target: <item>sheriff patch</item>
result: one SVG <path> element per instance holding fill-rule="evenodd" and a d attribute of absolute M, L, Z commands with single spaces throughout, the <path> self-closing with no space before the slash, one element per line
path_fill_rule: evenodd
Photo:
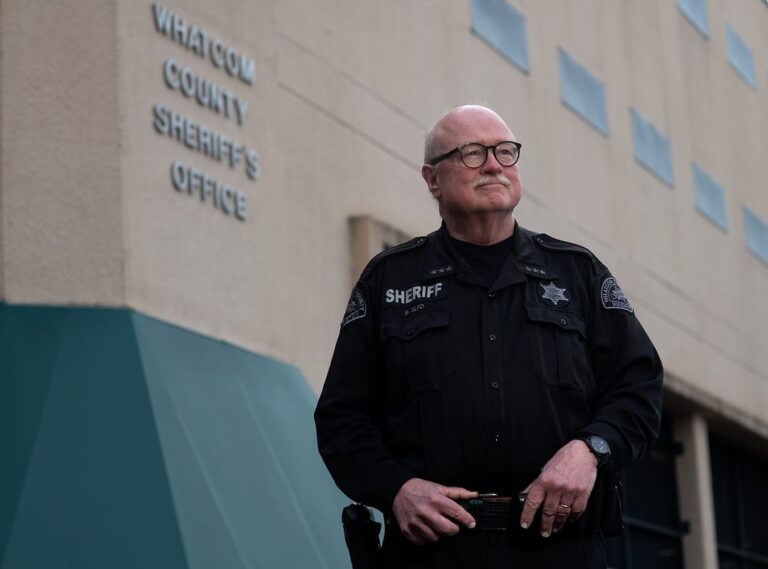
<path fill-rule="evenodd" d="M 539 287 L 542 289 L 540 298 L 547 304 L 554 306 L 565 306 L 570 302 L 570 298 L 569 294 L 565 288 L 560 288 L 555 285 L 553 281 L 551 281 L 547 284 L 539 283 Z"/>
<path fill-rule="evenodd" d="M 352 291 L 341 325 L 342 328 L 357 319 L 364 318 L 367 314 L 367 305 L 364 296 L 359 288 L 355 287 Z"/>
<path fill-rule="evenodd" d="M 608 277 L 602 282 L 600 294 L 602 305 L 605 309 L 613 309 L 624 310 L 631 313 L 635 313 L 633 307 L 614 277 Z"/>
<path fill-rule="evenodd" d="M 445 290 L 443 282 L 437 282 L 427 285 L 417 285 L 407 289 L 387 289 L 385 296 L 385 302 L 389 304 L 409 304 L 417 300 L 444 297 Z"/>

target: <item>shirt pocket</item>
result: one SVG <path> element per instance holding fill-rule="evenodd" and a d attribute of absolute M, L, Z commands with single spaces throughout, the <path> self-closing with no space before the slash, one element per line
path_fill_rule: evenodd
<path fill-rule="evenodd" d="M 405 318 L 395 317 L 383 322 L 380 327 L 380 339 L 384 342 L 390 391 L 394 398 L 407 401 L 420 394 L 429 391 L 439 390 L 444 376 L 448 374 L 450 369 L 448 359 L 447 340 L 450 312 L 442 308 L 424 311 Z"/>
<path fill-rule="evenodd" d="M 586 391 L 593 382 L 592 372 L 588 362 L 586 339 L 586 326 L 584 320 L 579 314 L 557 310 L 547 309 L 546 307 L 526 304 L 528 331 L 532 369 L 546 384 L 576 391 Z"/>

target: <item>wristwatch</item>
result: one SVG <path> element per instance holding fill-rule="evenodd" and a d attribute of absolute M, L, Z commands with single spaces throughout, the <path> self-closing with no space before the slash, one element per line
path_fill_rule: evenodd
<path fill-rule="evenodd" d="M 579 440 L 584 441 L 591 452 L 595 455 L 598 460 L 598 467 L 602 466 L 611 460 L 611 453 L 609 444 L 604 438 L 597 435 L 586 434 L 582 434 L 575 437 Z"/>

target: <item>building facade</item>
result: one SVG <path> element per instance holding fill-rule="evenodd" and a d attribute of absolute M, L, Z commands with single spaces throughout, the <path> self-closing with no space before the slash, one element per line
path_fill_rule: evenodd
<path fill-rule="evenodd" d="M 768 171 L 768 7 L 763 0 L 610 0 L 438 0 L 379 2 L 280 0 L 45 2 L 38 0 L 0 0 L 0 394 L 0 447 L 9 464 L 0 475 L 0 564 L 4 567 L 103 565 L 120 558 L 127 567 L 339 567 L 347 563 L 337 514 L 344 503 L 316 456 L 310 410 L 322 384 L 352 283 L 368 258 L 385 247 L 436 228 L 438 212 L 420 176 L 424 133 L 443 112 L 463 103 L 482 103 L 500 112 L 523 145 L 520 167 L 525 195 L 516 216 L 525 227 L 586 245 L 611 267 L 660 353 L 666 368 L 664 434 L 649 459 L 626 475 L 626 535 L 609 543 L 611 566 L 701 569 L 768 567 L 768 544 L 758 516 L 768 508 Z"/>

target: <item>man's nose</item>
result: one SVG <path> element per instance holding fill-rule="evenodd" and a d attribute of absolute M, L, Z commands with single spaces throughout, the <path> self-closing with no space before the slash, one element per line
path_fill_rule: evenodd
<path fill-rule="evenodd" d="M 503 167 L 498 161 L 494 153 L 491 149 L 488 149 L 487 156 L 485 163 L 481 167 L 481 171 L 491 173 L 499 173 L 503 171 Z"/>

